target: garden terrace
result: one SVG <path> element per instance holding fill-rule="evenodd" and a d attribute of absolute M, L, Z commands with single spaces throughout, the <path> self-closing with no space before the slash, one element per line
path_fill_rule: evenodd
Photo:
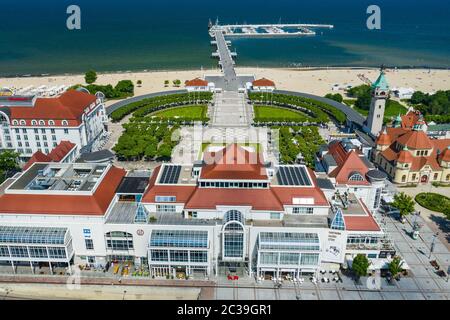
<path fill-rule="evenodd" d="M 157 96 L 130 103 L 112 112 L 110 116 L 113 122 L 117 122 L 121 120 L 126 116 L 133 113 L 133 116 L 138 117 L 143 117 L 156 111 L 186 105 L 203 105 L 208 103 L 212 100 L 213 94 L 210 92 L 203 92 L 189 93 L 181 93 Z"/>
<path fill-rule="evenodd" d="M 325 123 L 329 121 L 329 115 L 333 117 L 339 124 L 343 124 L 345 122 L 346 118 L 345 114 L 341 111 L 330 105 L 323 102 L 308 98 L 299 96 L 290 95 L 275 93 L 266 94 L 256 93 L 250 93 L 249 96 L 250 100 L 257 104 L 266 104 L 275 105 L 287 108 L 299 110 L 307 114 L 312 117 L 313 121 L 320 123 Z"/>
<path fill-rule="evenodd" d="M 265 123 L 270 122 L 281 123 L 279 122 L 290 123 L 297 123 L 314 122 L 314 118 L 302 112 L 283 107 L 262 105 L 254 105 L 254 111 L 255 115 L 254 122 L 263 122 Z"/>
<path fill-rule="evenodd" d="M 202 123 L 206 123 L 210 120 L 207 116 L 208 109 L 207 105 L 189 105 L 187 106 L 170 108 L 155 112 L 146 117 L 146 118 L 150 117 L 151 122 L 160 122 L 177 123 L 185 125 L 190 124 L 197 121 L 201 121 Z"/>
<path fill-rule="evenodd" d="M 416 202 L 423 207 L 430 210 L 443 213 L 450 217 L 450 198 L 440 194 L 434 193 L 418 193 L 415 198 Z"/>

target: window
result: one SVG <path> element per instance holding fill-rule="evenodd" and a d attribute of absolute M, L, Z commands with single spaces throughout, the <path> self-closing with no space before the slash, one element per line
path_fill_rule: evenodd
<path fill-rule="evenodd" d="M 0 257 L 9 257 L 9 253 L 8 248 L 7 246 L 0 246 Z"/>
<path fill-rule="evenodd" d="M 40 139 L 40 138 L 37 134 L 35 137 L 36 142 L 37 141 L 41 140 Z"/>
<path fill-rule="evenodd" d="M 416 180 L 416 174 L 413 174 L 412 176 L 412 180 Z"/>
<path fill-rule="evenodd" d="M 52 126 L 55 125 L 54 121 L 53 120 L 49 120 L 48 123 L 48 124 Z M 55 130 L 53 129 L 52 129 L 53 131 Z"/>
<path fill-rule="evenodd" d="M 69 133 L 68 129 L 64 129 L 64 134 L 68 134 Z"/>
<path fill-rule="evenodd" d="M 261 264 L 278 264 L 278 253 L 272 252 L 261 252 L 260 255 L 260 260 Z"/>
<path fill-rule="evenodd" d="M 30 256 L 30 257 L 35 258 L 48 258 L 47 251 L 45 247 L 33 247 L 33 246 L 29 248 Z"/>
<path fill-rule="evenodd" d="M 53 147 L 54 149 L 57 145 L 57 143 L 55 142 L 53 142 Z"/>
<path fill-rule="evenodd" d="M 170 260 L 174 262 L 187 262 L 188 260 L 188 251 L 184 250 L 170 250 Z"/>
<path fill-rule="evenodd" d="M 55 141 L 56 141 L 56 135 L 52 135 L 52 140 Z"/>
<path fill-rule="evenodd" d="M 15 130 L 15 133 L 20 133 L 20 131 L 17 127 Z"/>
<path fill-rule="evenodd" d="M 300 264 L 303 265 L 317 265 L 318 263 L 319 254 L 313 253 L 302 253 L 300 259 Z"/>
<path fill-rule="evenodd" d="M 28 136 L 26 135 L 24 135 L 24 140 L 28 140 Z"/>
<path fill-rule="evenodd" d="M 404 182 L 406 181 L 406 175 L 403 175 L 401 181 Z"/>
<path fill-rule="evenodd" d="M 18 125 L 18 121 L 17 120 L 13 120 L 12 123 L 14 125 Z"/>
<path fill-rule="evenodd" d="M 446 181 L 450 181 L 450 175 L 449 173 L 446 177 Z"/>
<path fill-rule="evenodd" d="M 432 179 L 437 180 L 438 178 L 438 173 L 435 173 L 434 176 L 434 178 Z"/>
<path fill-rule="evenodd" d="M 67 126 L 68 125 L 68 121 L 66 120 L 62 120 L 61 122 L 62 126 Z"/>
<path fill-rule="evenodd" d="M 38 134 L 39 132 L 37 128 L 35 128 L 34 131 L 35 134 Z"/>
<path fill-rule="evenodd" d="M 93 240 L 91 239 L 85 239 L 85 244 L 86 250 L 94 250 Z"/>
<path fill-rule="evenodd" d="M 155 201 L 158 202 L 175 202 L 176 200 L 176 196 L 160 196 L 156 195 L 155 197 Z"/>
<path fill-rule="evenodd" d="M 299 261 L 299 254 L 297 253 L 286 253 L 282 252 L 284 253 L 280 253 L 280 264 L 284 264 L 297 265 Z"/>
<path fill-rule="evenodd" d="M 155 250 L 151 250 L 151 260 L 154 261 L 168 261 L 168 252 L 169 251 L 165 250 L 153 249 Z"/>
<path fill-rule="evenodd" d="M 65 259 L 66 257 L 65 249 L 62 247 L 48 247 L 49 254 L 50 258 L 52 258 Z"/>
<path fill-rule="evenodd" d="M 22 129 L 22 131 L 25 135 L 27 133 L 27 129 Z"/>
<path fill-rule="evenodd" d="M 111 250 L 132 250 L 133 248 L 133 240 L 127 240 L 111 239 L 107 239 L 107 248 Z"/>
<path fill-rule="evenodd" d="M 207 262 L 207 251 L 191 251 L 190 254 L 190 261 L 193 262 Z"/>
<path fill-rule="evenodd" d="M 156 210 L 157 212 L 166 213 L 172 213 L 176 212 L 176 206 L 174 205 L 156 205 Z"/>
<path fill-rule="evenodd" d="M 40 142 L 38 142 L 36 143 L 37 147 L 41 147 L 41 146 Z"/>
<path fill-rule="evenodd" d="M 53 135 L 55 133 L 55 129 L 52 129 L 50 130 Z"/>
<path fill-rule="evenodd" d="M 12 258 L 13 257 L 28 257 L 28 252 L 26 247 L 24 246 L 10 246 L 10 250 Z"/>
<path fill-rule="evenodd" d="M 295 214 L 313 214 L 313 212 L 314 208 L 310 207 L 294 207 L 292 213 Z"/>
<path fill-rule="evenodd" d="M 41 133 L 43 134 L 47 133 L 46 132 L 45 128 L 41 128 Z"/>
<path fill-rule="evenodd" d="M 31 123 L 33 125 L 37 125 L 37 121 L 36 120 L 32 120 Z"/>
<path fill-rule="evenodd" d="M 349 177 L 349 181 L 364 181 L 364 179 L 362 175 L 360 173 L 356 172 L 351 172 L 353 173 L 350 173 Z"/>
<path fill-rule="evenodd" d="M 39 120 L 39 125 L 44 126 L 45 125 L 45 121 L 43 120 Z"/>
<path fill-rule="evenodd" d="M 276 212 L 271 212 L 270 215 L 270 219 L 274 219 L 279 220 L 280 218 L 280 213 Z"/>

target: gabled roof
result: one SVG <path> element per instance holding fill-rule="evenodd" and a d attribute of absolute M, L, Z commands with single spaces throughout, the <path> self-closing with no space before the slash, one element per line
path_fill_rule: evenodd
<path fill-rule="evenodd" d="M 408 129 L 412 129 L 415 124 L 416 124 L 420 117 L 420 112 L 412 110 L 411 110 L 406 114 L 401 116 L 401 127 L 404 128 Z"/>
<path fill-rule="evenodd" d="M 194 78 L 196 79 L 188 80 L 185 82 L 185 86 L 208 86 L 208 82 L 207 81 L 200 78 Z"/>
<path fill-rule="evenodd" d="M 81 120 L 81 117 L 87 107 L 88 107 L 97 100 L 96 96 L 84 92 L 74 90 L 70 90 L 55 98 L 37 98 L 34 107 L 9 107 L 10 114 L 10 118 L 20 120 L 20 119 L 29 120 L 35 119 L 36 120 L 68 120 L 70 125 L 80 124 Z M 27 125 L 29 125 L 29 121 L 27 121 Z"/>
<path fill-rule="evenodd" d="M 55 162 L 59 162 L 65 158 L 69 152 L 73 150 L 76 146 L 77 145 L 67 140 L 63 140 L 47 155 Z"/>
<path fill-rule="evenodd" d="M 111 202 L 115 196 L 115 191 L 125 175 L 126 170 L 111 166 L 95 191 L 93 195 L 74 195 L 66 194 L 57 195 L 35 194 L 26 193 L 20 194 L 4 194 L 0 196 L 0 213 L 23 214 L 60 215 L 75 215 L 98 216 L 103 216 L 106 212 Z"/>
<path fill-rule="evenodd" d="M 369 169 L 364 162 L 356 152 L 352 150 L 346 154 L 345 158 L 337 168 L 330 172 L 329 176 L 335 178 L 337 183 L 342 184 L 356 184 L 360 185 L 362 184 L 366 185 L 370 183 L 366 180 L 365 176 Z M 358 173 L 363 177 L 364 181 L 353 181 L 349 180 L 352 175 Z"/>
<path fill-rule="evenodd" d="M 265 167 L 264 168 L 262 155 L 256 152 L 249 152 L 237 144 L 233 143 L 217 152 L 205 152 L 203 160 L 208 164 L 202 168 L 201 172 L 200 179 L 207 179 L 260 180 L 267 180 L 268 178 Z"/>
<path fill-rule="evenodd" d="M 404 149 L 400 151 L 398 155 L 397 161 L 403 163 L 412 163 L 414 159 L 410 151 Z"/>
<path fill-rule="evenodd" d="M 450 146 L 447 148 L 439 154 L 439 160 L 442 161 L 450 162 Z"/>
<path fill-rule="evenodd" d="M 376 140 L 376 144 L 381 145 L 389 145 L 393 142 L 392 141 L 389 135 L 388 135 L 386 130 L 385 130 L 380 133 Z"/>
<path fill-rule="evenodd" d="M 253 86 L 256 87 L 275 87 L 275 83 L 271 80 L 264 78 L 260 78 L 262 79 L 254 80 L 252 83 Z"/>
<path fill-rule="evenodd" d="M 49 156 L 45 154 L 40 151 L 36 151 L 24 166 L 23 169 L 23 171 L 27 170 L 33 164 L 36 162 L 51 162 L 52 160 Z"/>

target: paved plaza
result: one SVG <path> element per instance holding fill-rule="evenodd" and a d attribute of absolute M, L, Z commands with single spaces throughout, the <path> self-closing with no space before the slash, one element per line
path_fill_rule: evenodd
<path fill-rule="evenodd" d="M 443 278 L 436 274 L 436 270 L 430 265 L 430 260 L 436 260 L 442 269 L 446 272 L 450 264 L 450 253 L 438 237 L 435 242 L 434 251 L 429 259 L 430 249 L 434 233 L 420 217 L 417 221 L 423 224 L 419 240 L 413 240 L 410 235 L 413 217 L 408 218 L 408 222 L 404 225 L 392 217 L 388 216 L 380 219 L 384 228 L 394 242 L 398 254 L 404 258 L 410 268 L 409 275 L 389 284 L 385 278 L 381 278 L 380 288 L 375 290 L 367 287 L 367 277 L 361 278 L 360 284 L 355 284 L 354 280 L 346 276 L 341 276 L 343 283 L 320 283 L 316 285 L 307 279 L 301 285 L 286 281 L 282 284 L 281 288 L 276 288 L 273 282 L 266 280 L 259 284 L 249 278 L 240 279 L 232 283 L 224 278 L 219 278 L 215 299 L 248 300 L 266 299 L 271 300 L 450 300 L 450 283 L 447 278 Z"/>

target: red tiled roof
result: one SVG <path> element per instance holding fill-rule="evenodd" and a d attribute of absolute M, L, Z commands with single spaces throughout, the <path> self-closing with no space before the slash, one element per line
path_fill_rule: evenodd
<path fill-rule="evenodd" d="M 430 149 L 434 146 L 433 145 L 430 140 L 431 140 L 424 131 L 420 130 L 412 130 L 400 136 L 396 141 L 403 146 L 406 146 L 411 149 Z"/>
<path fill-rule="evenodd" d="M 250 206 L 255 210 L 269 210 L 282 211 L 283 207 L 279 200 L 270 189 L 229 189 L 207 188 L 196 188 L 196 189 L 192 196 L 186 204 L 186 209 L 215 209 L 217 205 L 244 206 Z"/>
<path fill-rule="evenodd" d="M 376 144 L 381 145 L 389 145 L 393 142 L 392 141 L 390 137 L 387 133 L 382 132 L 377 138 L 376 140 Z"/>
<path fill-rule="evenodd" d="M 25 214 L 60 215 L 76 215 L 99 216 L 103 216 L 106 212 L 115 195 L 115 192 L 125 174 L 125 170 L 112 166 L 108 171 L 92 196 L 78 195 L 60 195 L 26 194 L 3 194 L 0 198 L 0 213 Z"/>
<path fill-rule="evenodd" d="M 366 213 L 367 214 L 363 216 L 359 215 L 343 215 L 345 223 L 346 231 L 380 231 L 380 228 L 370 213 L 363 201 L 360 202 L 363 208 Z"/>
<path fill-rule="evenodd" d="M 353 173 L 359 173 L 365 180 L 365 176 L 369 169 L 356 152 L 352 150 L 346 154 L 345 160 L 339 164 L 337 168 L 332 171 L 329 175 L 331 177 L 335 177 L 337 183 L 342 184 L 348 184 L 367 185 L 370 183 L 366 180 L 362 181 L 353 181 L 349 180 Z"/>
<path fill-rule="evenodd" d="M 403 150 L 399 152 L 398 156 L 397 161 L 403 163 L 412 163 L 414 159 L 414 158 L 410 151 L 406 150 Z"/>
<path fill-rule="evenodd" d="M 51 162 L 52 160 L 50 157 L 40 151 L 36 151 L 24 166 L 23 169 L 23 171 L 27 170 L 33 164 L 36 162 Z"/>
<path fill-rule="evenodd" d="M 59 162 L 72 150 L 77 146 L 73 143 L 69 141 L 63 140 L 47 155 L 55 162 Z"/>
<path fill-rule="evenodd" d="M 66 120 L 69 122 L 69 126 L 79 125 L 81 122 L 81 117 L 84 112 L 84 110 L 96 101 L 96 96 L 87 93 L 74 90 L 69 90 L 59 97 L 53 98 L 37 98 L 34 107 L 9 107 L 11 115 L 11 119 L 21 120 L 22 119 L 27 121 L 27 125 L 31 125 L 31 120 L 54 120 L 56 126 L 62 125 L 61 122 L 56 120 Z"/>
<path fill-rule="evenodd" d="M 401 125 L 403 129 L 404 128 L 410 129 L 416 124 L 420 117 L 420 113 L 415 111 L 410 111 L 405 115 L 401 115 L 402 123 Z"/>
<path fill-rule="evenodd" d="M 208 82 L 204 80 L 199 78 L 196 78 L 192 80 L 188 80 L 185 82 L 185 86 L 208 86 Z"/>
<path fill-rule="evenodd" d="M 439 160 L 443 161 L 450 162 L 450 149 L 446 148 L 443 152 L 442 150 L 439 156 Z"/>
<path fill-rule="evenodd" d="M 255 87 L 275 87 L 275 83 L 271 80 L 264 78 L 263 78 L 253 81 L 252 85 Z"/>
<path fill-rule="evenodd" d="M 203 179 L 231 179 L 254 180 L 268 180 L 266 170 L 263 165 L 262 156 L 255 152 L 249 152 L 235 143 L 230 145 L 217 152 L 205 152 L 203 160 L 208 164 L 202 168 L 200 178 Z"/>

